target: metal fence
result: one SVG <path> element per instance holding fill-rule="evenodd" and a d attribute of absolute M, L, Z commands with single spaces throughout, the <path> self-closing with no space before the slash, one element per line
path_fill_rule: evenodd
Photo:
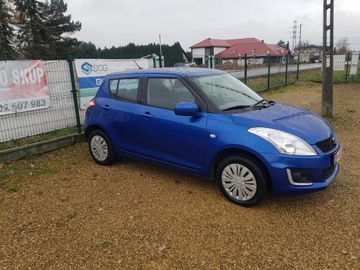
<path fill-rule="evenodd" d="M 296 63 L 290 63 L 289 57 L 290 56 L 286 57 L 284 62 L 275 64 L 270 62 L 270 57 L 264 66 L 263 64 L 260 68 L 253 65 L 248 65 L 245 57 L 245 64 L 241 70 L 227 71 L 232 75 L 242 81 L 256 91 L 261 91 L 268 90 L 289 84 L 294 82 L 299 79 L 299 75 L 302 71 L 315 70 L 320 70 L 322 67 L 322 63 L 308 63 L 304 64 Z"/>
<path fill-rule="evenodd" d="M 64 60 L 57 61 L 44 61 L 47 79 L 47 83 L 51 105 L 47 108 L 29 111 L 12 113 L 4 115 L 0 115 L 0 142 L 8 141 L 31 136 L 65 128 L 74 127 L 78 125 L 76 117 L 76 110 L 74 104 L 70 67 L 68 61 Z M 80 115 L 81 121 L 83 121 L 84 115 L 84 111 L 80 111 Z"/>
<path fill-rule="evenodd" d="M 0 115 L 0 143 L 58 130 L 77 127 L 77 132 L 81 134 L 81 126 L 84 120 L 85 111 L 79 108 L 78 103 L 79 95 L 78 86 L 75 77 L 75 73 L 73 67 L 73 62 L 70 56 L 69 60 L 49 61 L 44 61 L 47 79 L 47 83 L 51 104 L 49 107 L 37 110 Z M 300 72 L 312 69 L 321 69 L 321 63 L 304 65 L 288 65 L 287 62 L 282 65 L 253 68 L 237 71 L 227 71 L 234 76 L 243 81 L 256 91 L 265 90 L 282 85 L 286 85 L 297 80 Z"/>

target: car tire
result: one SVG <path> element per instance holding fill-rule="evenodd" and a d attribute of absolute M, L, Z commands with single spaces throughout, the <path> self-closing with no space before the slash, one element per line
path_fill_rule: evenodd
<path fill-rule="evenodd" d="M 88 142 L 90 152 L 92 157 L 98 164 L 105 165 L 110 165 L 116 161 L 116 155 L 111 142 L 107 135 L 101 130 L 95 130 L 90 133 L 90 134 Z"/>
<path fill-rule="evenodd" d="M 257 161 L 239 156 L 231 156 L 224 159 L 218 164 L 216 172 L 216 179 L 221 191 L 228 200 L 236 204 L 249 207 L 258 204 L 266 195 L 267 188 L 265 175 L 266 175 L 262 168 Z"/>

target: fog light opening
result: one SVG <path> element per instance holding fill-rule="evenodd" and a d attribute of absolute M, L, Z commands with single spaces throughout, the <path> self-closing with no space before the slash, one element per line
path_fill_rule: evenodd
<path fill-rule="evenodd" d="M 313 180 L 312 176 L 307 171 L 301 170 L 296 170 L 286 169 L 288 178 L 290 184 L 294 186 L 308 186 L 312 185 L 314 181 Z"/>

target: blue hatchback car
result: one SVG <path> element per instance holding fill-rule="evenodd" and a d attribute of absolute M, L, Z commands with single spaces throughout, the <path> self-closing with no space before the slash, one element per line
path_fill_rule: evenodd
<path fill-rule="evenodd" d="M 260 202 L 268 192 L 278 195 L 302 194 L 325 189 L 335 178 L 339 170 L 338 160 L 341 154 L 341 146 L 331 126 L 321 117 L 307 110 L 281 103 L 265 100 L 240 81 L 223 71 L 198 68 L 171 68 L 167 69 L 153 69 L 130 71 L 108 75 L 87 108 L 85 120 L 85 133 L 89 143 L 90 152 L 94 160 L 101 165 L 109 165 L 116 161 L 118 156 L 134 158 L 195 174 L 207 178 L 216 180 L 224 196 L 232 202 L 244 206 L 251 206 Z"/>

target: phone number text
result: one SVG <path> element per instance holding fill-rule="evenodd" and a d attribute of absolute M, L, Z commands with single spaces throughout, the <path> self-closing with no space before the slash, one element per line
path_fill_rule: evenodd
<path fill-rule="evenodd" d="M 35 100 L 23 101 L 16 101 L 8 103 L 4 103 L 0 102 L 0 113 L 3 113 L 16 112 L 29 110 L 36 109 L 48 106 L 47 101 L 46 99 L 33 99 Z"/>

